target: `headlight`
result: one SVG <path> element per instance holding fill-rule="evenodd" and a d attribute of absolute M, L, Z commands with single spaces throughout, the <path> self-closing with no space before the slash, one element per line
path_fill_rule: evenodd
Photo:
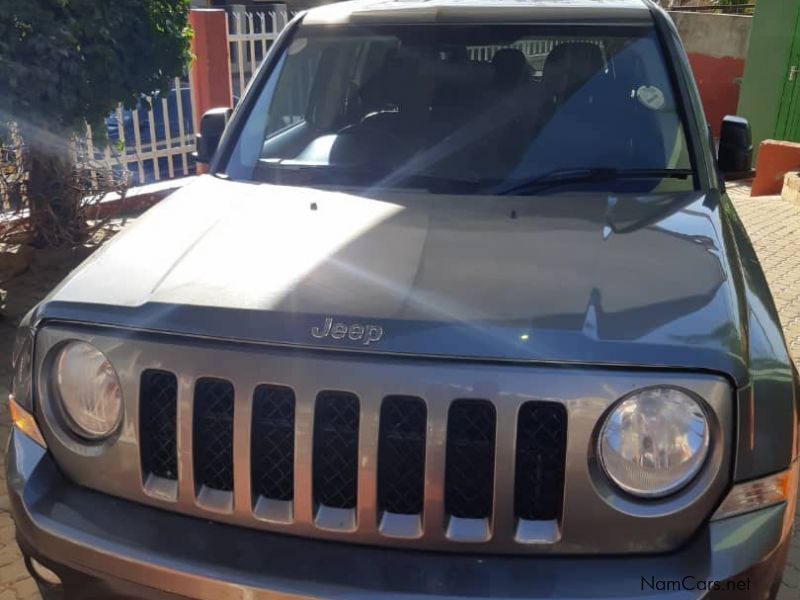
<path fill-rule="evenodd" d="M 81 437 L 95 440 L 107 437 L 113 433 L 121 421 L 122 413 L 122 395 L 119 380 L 115 370 L 108 359 L 98 350 L 88 343 L 74 340 L 62 348 L 55 361 L 54 381 L 57 395 L 69 425 L 74 432 Z"/>
<path fill-rule="evenodd" d="M 699 402 L 686 393 L 674 388 L 656 387 L 638 391 L 621 400 L 607 417 L 599 436 L 598 451 L 600 462 L 606 474 L 622 490 L 640 497 L 662 497 L 680 490 L 700 471 L 709 451 L 709 424 L 705 413 Z"/>

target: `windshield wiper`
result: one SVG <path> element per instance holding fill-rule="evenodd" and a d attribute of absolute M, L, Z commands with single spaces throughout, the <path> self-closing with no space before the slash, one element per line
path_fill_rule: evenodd
<path fill-rule="evenodd" d="M 529 194 L 564 185 L 643 179 L 687 179 L 693 175 L 693 171 L 689 169 L 620 169 L 599 167 L 601 168 L 571 169 L 553 171 L 528 180 L 519 181 L 497 193 L 503 195 Z"/>

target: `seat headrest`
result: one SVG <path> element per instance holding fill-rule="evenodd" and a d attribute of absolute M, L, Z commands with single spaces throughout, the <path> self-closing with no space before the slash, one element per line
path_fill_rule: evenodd
<path fill-rule="evenodd" d="M 495 69 L 495 83 L 501 86 L 506 87 L 514 86 L 524 81 L 527 75 L 529 67 L 525 56 L 520 50 L 513 48 L 505 48 L 496 52 L 492 60 L 492 64 Z"/>
<path fill-rule="evenodd" d="M 585 42 L 568 42 L 556 46 L 550 53 L 545 62 L 543 76 L 544 81 L 557 96 L 569 95 L 585 84 L 589 79 L 604 70 L 605 65 L 601 49 L 598 45 Z"/>

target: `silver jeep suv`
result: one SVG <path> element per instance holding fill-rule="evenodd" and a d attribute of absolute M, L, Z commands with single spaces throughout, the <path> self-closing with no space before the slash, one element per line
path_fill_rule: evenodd
<path fill-rule="evenodd" d="M 204 115 L 198 154 L 211 170 L 151 210 L 72 273 L 21 325 L 14 358 L 13 433 L 6 465 L 19 544 L 46 598 L 242 599 L 307 598 L 768 598 L 777 589 L 792 530 L 798 475 L 798 383 L 764 277 L 725 190 L 724 175 L 748 170 L 751 151 L 747 121 L 727 117 L 716 156 L 684 52 L 668 15 L 646 0 L 371 0 L 325 6 L 300 15 L 283 31 L 232 117 L 223 108 Z"/>

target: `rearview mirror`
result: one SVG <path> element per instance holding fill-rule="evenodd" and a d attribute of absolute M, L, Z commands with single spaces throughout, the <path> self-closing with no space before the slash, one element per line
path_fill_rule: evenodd
<path fill-rule="evenodd" d="M 750 125 L 747 119 L 736 116 L 726 116 L 723 120 L 720 137 L 718 156 L 719 169 L 727 179 L 744 179 L 752 176 L 753 145 Z"/>
<path fill-rule="evenodd" d="M 232 108 L 222 107 L 212 109 L 204 113 L 201 119 L 200 130 L 196 137 L 196 149 L 195 158 L 198 163 L 210 163 L 218 147 L 227 122 L 232 112 Z"/>

